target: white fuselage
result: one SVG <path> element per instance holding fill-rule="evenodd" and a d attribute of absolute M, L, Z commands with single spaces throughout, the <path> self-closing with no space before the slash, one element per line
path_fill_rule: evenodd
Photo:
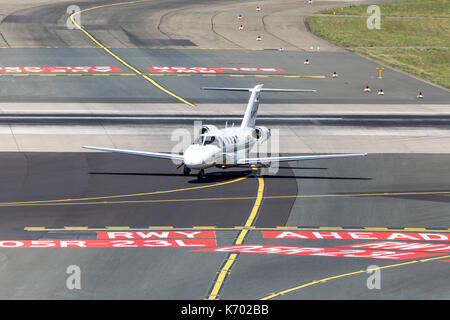
<path fill-rule="evenodd" d="M 237 165 L 237 160 L 241 157 L 246 156 L 257 141 L 252 135 L 254 129 L 250 127 L 233 127 L 226 128 L 200 135 L 185 151 L 183 156 L 185 166 L 191 169 L 203 169 L 214 166 L 225 168 Z"/>

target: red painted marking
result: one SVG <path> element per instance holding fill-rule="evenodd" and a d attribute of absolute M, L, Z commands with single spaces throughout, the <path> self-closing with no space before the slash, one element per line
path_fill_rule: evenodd
<path fill-rule="evenodd" d="M 111 66 L 76 66 L 74 67 L 0 67 L 0 73 L 86 73 L 95 72 L 99 73 L 110 72 L 119 72 L 123 71 L 119 68 Z"/>
<path fill-rule="evenodd" d="M 208 67 L 166 67 L 150 66 L 145 68 L 152 72 L 171 73 L 221 73 L 224 71 L 236 71 L 257 72 L 275 72 L 284 71 L 284 69 L 270 68 L 245 68 L 223 67 L 210 68 Z"/>
<path fill-rule="evenodd" d="M 405 250 L 412 251 L 435 252 L 439 252 L 443 253 L 450 252 L 450 245 L 443 244 L 429 243 L 399 242 L 395 242 L 386 241 L 382 242 L 374 242 L 358 244 L 345 245 L 341 247 L 362 248 L 372 249 L 393 250 Z"/>
<path fill-rule="evenodd" d="M 450 260 L 440 260 L 438 261 L 445 262 L 450 262 Z"/>
<path fill-rule="evenodd" d="M 376 232 L 354 231 L 350 232 L 332 231 L 263 231 L 263 237 L 267 239 L 271 238 L 276 239 L 351 239 L 382 240 L 422 240 L 445 241 L 450 241 L 450 234 L 434 233 L 430 233 L 388 232 Z"/>
<path fill-rule="evenodd" d="M 377 251 L 371 250 L 330 248 L 310 247 L 269 246 L 262 245 L 234 245 L 230 246 L 195 250 L 193 251 L 216 252 L 250 253 L 271 254 L 296 255 L 313 256 L 349 257 L 354 258 L 365 258 L 386 259 L 399 260 L 417 258 L 435 256 L 440 254 L 435 253 L 413 252 L 389 251 Z"/>
<path fill-rule="evenodd" d="M 79 248 L 108 247 L 116 248 L 137 247 L 212 247 L 216 246 L 216 241 L 213 239 L 180 239 L 176 240 L 6 240 L 0 241 L 0 248 Z"/>
<path fill-rule="evenodd" d="M 151 231 L 115 231 L 97 232 L 97 239 L 181 239 L 185 238 L 190 239 L 202 239 L 206 238 L 215 239 L 215 231 L 169 231 L 153 230 Z"/>

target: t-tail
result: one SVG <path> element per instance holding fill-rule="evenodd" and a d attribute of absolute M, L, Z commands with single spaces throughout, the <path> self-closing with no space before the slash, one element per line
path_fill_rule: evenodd
<path fill-rule="evenodd" d="M 242 128 L 249 127 L 254 127 L 256 119 L 259 106 L 259 97 L 261 92 L 316 92 L 316 90 L 291 89 L 281 89 L 263 88 L 264 84 L 259 84 L 251 88 L 236 88 L 214 87 L 204 87 L 200 89 L 207 90 L 213 90 L 236 91 L 247 91 L 251 92 L 247 107 L 241 125 Z"/>

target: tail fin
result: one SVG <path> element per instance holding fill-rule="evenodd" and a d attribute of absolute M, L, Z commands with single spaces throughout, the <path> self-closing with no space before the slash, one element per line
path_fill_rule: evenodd
<path fill-rule="evenodd" d="M 316 92 L 316 90 L 289 89 L 279 89 L 263 88 L 263 84 L 259 84 L 251 88 L 233 88 L 211 87 L 204 87 L 200 89 L 207 90 L 214 90 L 237 91 L 247 91 L 251 92 L 251 94 L 241 125 L 241 127 L 254 127 L 256 118 L 259 105 L 259 96 L 262 91 L 269 92 Z"/>

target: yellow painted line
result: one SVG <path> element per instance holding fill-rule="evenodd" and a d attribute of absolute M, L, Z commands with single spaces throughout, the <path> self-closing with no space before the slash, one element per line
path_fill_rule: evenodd
<path fill-rule="evenodd" d="M 249 231 L 250 230 L 246 229 L 254 224 L 262 202 L 264 193 L 264 179 L 259 175 L 257 176 L 258 186 L 257 195 L 251 211 L 249 216 L 246 221 L 244 225 L 245 228 L 241 230 L 237 238 L 233 244 L 236 245 L 242 244 L 244 242 L 245 238 Z M 238 255 L 234 253 L 228 255 L 226 262 L 219 272 L 219 273 L 207 298 L 207 300 L 214 300 L 218 299 L 218 295 L 220 291 L 223 286 L 226 275 L 231 272 L 231 268 L 235 262 Z M 255 166 L 251 166 L 256 175 L 257 174 L 257 170 Z"/>
<path fill-rule="evenodd" d="M 223 267 L 218 273 L 218 275 L 215 281 L 215 284 L 211 293 L 208 298 L 208 300 L 216 300 L 218 297 L 218 293 L 223 284 L 226 277 L 229 271 L 236 260 L 237 258 L 237 254 L 233 253 L 234 254 L 230 254 L 226 262 Z"/>
<path fill-rule="evenodd" d="M 127 230 L 131 228 L 129 226 L 125 226 L 111 227 L 107 226 L 104 228 L 108 229 L 115 228 L 119 228 L 121 230 Z"/>
<path fill-rule="evenodd" d="M 195 226 L 191 229 L 196 230 L 208 230 L 216 228 L 215 226 Z"/>
<path fill-rule="evenodd" d="M 236 239 L 235 243 L 233 244 L 238 245 L 243 244 L 244 240 L 247 235 L 248 231 L 248 229 L 242 229 L 242 231 L 241 231 Z"/>
<path fill-rule="evenodd" d="M 178 100 L 192 107 L 195 105 L 180 97 L 163 87 L 155 81 L 132 66 L 115 54 L 109 49 L 100 42 L 81 26 L 75 21 L 74 16 L 75 15 L 85 12 L 101 8 L 116 6 L 145 2 L 149 2 L 152 0 L 139 0 L 137 1 L 132 1 L 109 4 L 92 7 L 87 9 L 81 10 L 72 14 L 70 18 L 73 24 L 87 36 L 95 43 L 113 57 L 127 67 L 148 81 L 156 87 L 162 91 L 173 97 Z"/>
<path fill-rule="evenodd" d="M 169 229 L 174 229 L 174 227 L 172 226 L 166 226 L 162 228 Z M 160 227 L 150 227 L 150 229 L 155 229 Z M 112 228 L 114 227 L 109 227 Z M 115 228 L 117 228 L 116 226 Z"/>
<path fill-rule="evenodd" d="M 165 73 L 148 73 L 144 75 L 155 77 L 156 76 L 166 76 L 187 77 L 192 76 L 215 77 L 258 77 L 281 78 L 307 78 L 320 79 L 327 78 L 324 76 L 314 76 L 292 75 L 268 75 L 246 74 L 199 74 L 201 73 L 193 74 Z M 135 73 L 85 73 L 81 74 L 67 73 L 50 74 L 44 73 L 23 73 L 19 74 L 9 73 L 0 73 L 0 76 L 92 76 L 142 76 Z"/>
<path fill-rule="evenodd" d="M 206 230 L 229 231 L 243 230 L 256 231 L 333 231 L 346 231 L 375 232 L 416 232 L 439 233 L 450 233 L 450 229 L 448 228 L 443 229 L 429 228 L 403 228 L 371 227 L 348 228 L 344 227 L 308 227 L 286 226 L 264 227 L 258 227 L 252 226 L 248 227 L 242 226 L 227 227 L 205 226 L 182 227 L 166 226 L 133 227 L 127 226 L 126 230 L 150 230 L 154 229 L 163 230 L 167 229 L 182 230 L 193 230 L 202 229 Z M 81 230 L 96 231 L 107 230 L 113 228 L 119 230 L 124 227 L 116 226 L 111 226 L 103 228 L 94 228 L 82 226 L 74 226 L 70 227 L 57 228 L 37 227 L 25 227 L 24 230 L 29 231 L 60 231 Z"/>
<path fill-rule="evenodd" d="M 345 277 L 368 272 L 365 270 L 360 270 L 358 271 L 352 272 L 334 276 L 311 282 L 298 286 L 285 290 L 275 293 L 273 293 L 260 299 L 261 300 L 268 300 L 276 297 L 282 295 L 308 287 L 318 284 L 324 283 L 330 280 L 339 279 Z M 409 265 L 417 263 L 433 261 L 449 258 L 450 254 L 446 256 L 441 256 L 428 259 L 419 260 L 419 261 L 415 260 L 407 262 L 390 265 L 372 269 L 370 270 L 393 268 L 401 267 L 402 266 Z"/>
<path fill-rule="evenodd" d="M 85 202 L 72 202 L 75 201 L 94 200 L 103 199 L 149 195 L 182 191 L 203 188 L 235 182 L 237 182 L 233 180 L 228 182 L 219 183 L 215 185 L 204 186 L 187 188 L 138 194 L 123 195 L 88 198 L 39 201 L 21 202 L 0 203 L 0 207 L 5 206 L 9 207 L 13 206 L 40 205 L 82 205 L 105 204 L 126 204 L 153 203 L 176 202 L 214 201 L 247 200 L 256 199 L 256 203 L 258 203 L 259 193 L 256 197 L 252 196 L 242 197 L 225 197 L 203 198 L 162 199 L 158 200 L 139 200 L 117 201 Z M 382 196 L 405 195 L 425 195 L 450 194 L 450 191 L 439 191 L 435 192 L 415 192 L 393 193 L 378 193 L 356 194 L 334 194 L 312 195 L 301 195 L 279 196 L 261 196 L 261 199 L 305 198 L 316 198 L 339 197 L 365 197 Z M 242 180 L 248 177 L 243 177 L 236 180 Z"/>
<path fill-rule="evenodd" d="M 5 206 L 29 204 L 52 203 L 82 201 L 93 200 L 108 199 L 130 197 L 146 196 L 150 195 L 163 194 L 186 191 L 202 189 L 213 187 L 216 187 L 229 184 L 238 182 L 246 179 L 250 176 L 246 176 L 228 181 L 212 184 L 201 186 L 184 188 L 167 190 L 142 193 L 128 194 L 107 196 L 93 197 L 79 198 L 69 199 L 47 200 L 35 201 L 13 202 L 8 202 L 0 203 L 0 206 Z"/>

